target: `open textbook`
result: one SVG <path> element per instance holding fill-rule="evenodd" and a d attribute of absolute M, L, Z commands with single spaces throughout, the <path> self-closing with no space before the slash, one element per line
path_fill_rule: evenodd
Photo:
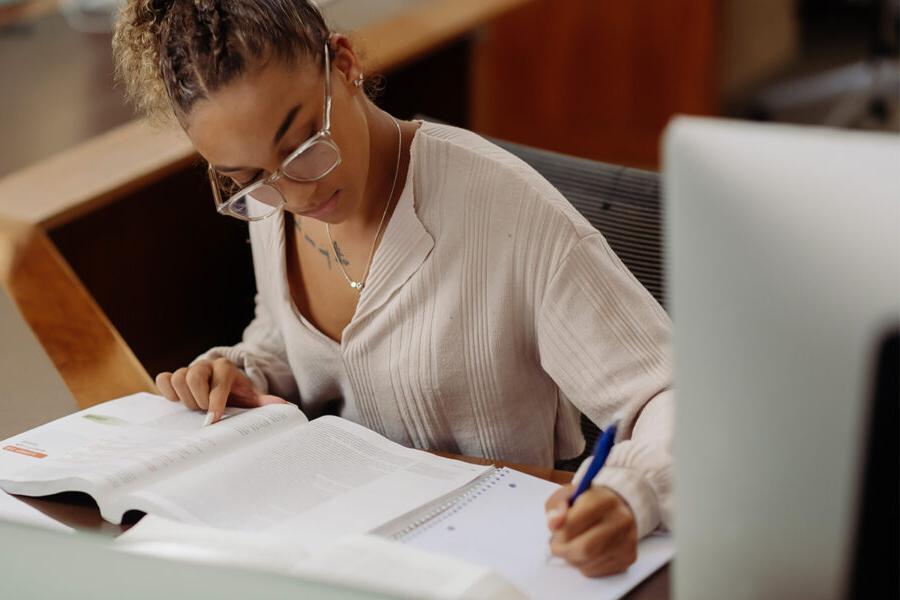
<path fill-rule="evenodd" d="M 205 415 L 156 396 L 142 393 L 107 402 L 56 420 L 0 442 L 0 489 L 13 494 L 40 496 L 66 491 L 85 492 L 96 501 L 104 519 L 119 524 L 126 512 L 133 510 L 157 515 L 176 521 L 236 530 L 296 532 L 309 549 L 342 535 L 368 532 L 415 509 L 453 493 L 494 469 L 436 456 L 399 445 L 363 427 L 337 417 L 323 417 L 310 422 L 294 404 L 272 404 L 250 410 L 228 409 L 224 418 L 213 426 L 201 427 Z"/>

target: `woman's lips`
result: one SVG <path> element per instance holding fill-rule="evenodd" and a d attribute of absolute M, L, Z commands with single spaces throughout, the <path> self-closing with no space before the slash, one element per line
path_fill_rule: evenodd
<path fill-rule="evenodd" d="M 332 213 L 336 208 L 339 198 L 341 190 L 336 190 L 327 201 L 311 209 L 304 211 L 302 211 L 298 214 L 311 218 L 322 218 Z"/>

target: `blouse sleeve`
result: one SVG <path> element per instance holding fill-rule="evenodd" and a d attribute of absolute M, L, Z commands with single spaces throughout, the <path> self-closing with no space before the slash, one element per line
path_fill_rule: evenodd
<path fill-rule="evenodd" d="M 577 242 L 560 263 L 548 286 L 537 315 L 538 346 L 542 365 L 568 399 L 602 429 L 615 416 L 622 417 L 617 444 L 594 483 L 612 489 L 629 505 L 635 516 L 639 537 L 643 536 L 661 525 L 670 526 L 673 408 L 670 345 L 671 323 L 663 309 L 619 260 L 600 233 L 592 233 Z"/>
<path fill-rule="evenodd" d="M 287 359 L 284 341 L 280 332 L 273 322 L 265 304 L 257 293 L 255 300 L 255 317 L 244 331 L 242 341 L 236 345 L 215 347 L 196 358 L 194 362 L 205 359 L 212 360 L 219 358 L 225 358 L 233 363 L 246 374 L 260 392 L 273 394 L 294 402 L 298 400 L 298 386 Z"/>

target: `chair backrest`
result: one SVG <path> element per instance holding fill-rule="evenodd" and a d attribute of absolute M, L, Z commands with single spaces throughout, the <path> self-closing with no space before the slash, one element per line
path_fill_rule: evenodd
<path fill-rule="evenodd" d="M 583 159 L 494 139 L 492 141 L 525 161 L 556 187 L 606 238 L 610 246 L 629 269 L 665 309 L 665 295 L 662 246 L 662 224 L 659 174 L 652 172 L 624 167 Z M 579 458 L 557 462 L 556 468 L 573 471 L 590 452 L 600 432 L 597 426 L 582 414 L 581 427 L 587 442 L 584 454 Z"/>
<path fill-rule="evenodd" d="M 663 267 L 662 244 L 662 224 L 659 173 L 612 165 L 493 139 L 492 141 L 525 161 L 556 187 L 594 227 L 604 234 L 612 249 L 635 276 L 665 309 L 666 306 Z"/>

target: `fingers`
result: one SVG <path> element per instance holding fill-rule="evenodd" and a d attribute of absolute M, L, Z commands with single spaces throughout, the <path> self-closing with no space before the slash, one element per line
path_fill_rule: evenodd
<path fill-rule="evenodd" d="M 182 403 L 190 409 L 194 410 L 198 409 L 198 405 L 193 396 L 186 381 L 186 377 L 188 369 L 187 367 L 182 367 L 173 372 L 171 379 L 171 384 Z"/>
<path fill-rule="evenodd" d="M 583 575 L 590 577 L 602 577 L 617 574 L 626 571 L 629 566 L 634 563 L 637 557 L 635 545 L 635 550 L 631 551 L 624 549 L 620 552 L 615 552 L 607 554 L 597 559 L 582 564 L 576 565 Z"/>
<path fill-rule="evenodd" d="M 212 374 L 212 363 L 208 361 L 201 361 L 196 364 L 178 369 L 174 373 L 162 372 L 156 378 L 156 385 L 163 396 L 172 401 L 180 401 L 188 408 L 194 410 L 206 410 L 209 403 L 209 381 Z"/>
<path fill-rule="evenodd" d="M 573 492 L 574 486 L 570 484 L 557 489 L 545 502 L 545 511 L 548 527 L 551 531 L 555 531 L 565 522 L 568 505 L 568 499 Z"/>
<path fill-rule="evenodd" d="M 188 388 L 199 408 L 206 411 L 210 401 L 209 398 L 210 378 L 212 375 L 212 368 L 207 362 L 200 362 L 188 368 L 185 378 Z"/>
<path fill-rule="evenodd" d="M 172 373 L 164 372 L 156 376 L 156 384 L 161 394 L 171 401 L 180 401 L 188 408 L 194 410 L 205 410 L 210 416 L 209 423 L 217 422 L 224 413 L 227 404 L 249 408 L 266 404 L 287 403 L 284 399 L 274 395 L 260 394 L 253 386 L 252 382 L 230 361 L 224 358 L 219 358 L 212 361 L 208 360 L 199 361 L 188 367 L 181 368 Z"/>
<path fill-rule="evenodd" d="M 628 567 L 637 557 L 637 531 L 627 523 L 611 522 L 604 522 L 588 530 L 569 542 L 551 541 L 550 551 L 582 570 L 585 574 L 594 577 L 620 571 Z"/>
<path fill-rule="evenodd" d="M 578 498 L 567 513 L 564 526 L 559 531 L 561 541 L 567 541 L 573 539 L 591 527 L 601 522 L 607 521 L 614 522 L 626 521 L 633 518 L 630 510 L 620 497 L 610 490 L 602 487 L 597 487 L 588 490 Z"/>
<path fill-rule="evenodd" d="M 285 403 L 289 401 L 274 395 L 266 394 L 262 394 L 255 388 L 253 383 L 242 371 L 231 365 L 234 372 L 231 387 L 231 394 L 229 397 L 229 404 L 245 408 L 252 408 L 268 404 Z"/>
<path fill-rule="evenodd" d="M 171 384 L 172 372 L 162 372 L 157 375 L 155 381 L 157 388 L 161 394 L 167 399 L 174 402 L 178 402 L 179 400 L 177 394 Z"/>
<path fill-rule="evenodd" d="M 236 367 L 231 362 L 224 359 L 218 359 L 212 363 L 212 388 L 209 393 L 208 412 L 212 416 L 210 422 L 213 423 L 219 420 L 224 413 L 235 378 L 238 374 Z"/>
<path fill-rule="evenodd" d="M 596 577 L 622 572 L 637 559 L 637 529 L 633 514 L 627 504 L 612 491 L 601 487 L 597 487 L 585 492 L 566 513 L 564 523 L 555 531 L 550 543 L 551 552 L 577 567 L 585 576 Z"/>

